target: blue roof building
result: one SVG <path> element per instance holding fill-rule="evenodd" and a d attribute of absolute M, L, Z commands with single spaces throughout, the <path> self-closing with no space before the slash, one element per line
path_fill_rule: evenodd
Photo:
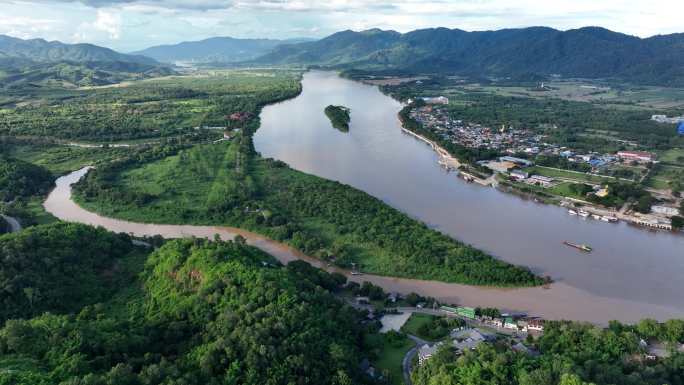
<path fill-rule="evenodd" d="M 680 122 L 678 128 L 678 134 L 680 135 L 684 135 L 684 122 Z"/>

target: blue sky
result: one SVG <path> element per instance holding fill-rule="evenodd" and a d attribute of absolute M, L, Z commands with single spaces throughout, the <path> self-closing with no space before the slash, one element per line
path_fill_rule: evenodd
<path fill-rule="evenodd" d="M 420 28 L 441 26 L 469 30 L 482 30 L 542 25 L 562 29 L 568 29 L 591 25 L 601 26 L 617 31 L 644 37 L 660 34 L 683 32 L 684 1 L 678 0 L 472 0 L 398 0 L 394 1 L 362 0 L 146 0 L 2 0 L 0 15 L 0 33 L 23 38 L 39 37 L 71 43 L 86 42 L 105 46 L 126 52 L 144 48 L 152 45 L 173 43 L 216 36 L 284 38 L 297 37 L 323 37 L 340 30 L 349 29 L 359 30 L 371 28 L 393 29 L 402 32 Z"/>

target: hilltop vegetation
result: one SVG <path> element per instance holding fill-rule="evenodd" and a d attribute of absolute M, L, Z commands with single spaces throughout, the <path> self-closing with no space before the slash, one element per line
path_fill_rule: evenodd
<path fill-rule="evenodd" d="M 111 294 L 118 278 L 123 269 L 121 265 L 123 259 L 134 252 L 130 238 L 126 235 L 115 235 L 104 230 L 77 224 L 58 223 L 51 225 L 32 227 L 18 233 L 10 234 L 0 237 L 0 259 L 4 262 L 0 266 L 0 325 L 9 319 L 20 318 L 29 318 L 47 311 L 55 313 L 65 313 L 78 311 L 85 305 L 104 300 Z"/>
<path fill-rule="evenodd" d="M 278 46 L 273 52 L 256 60 L 257 63 L 286 64 L 301 64 L 348 68 L 426 73 L 431 72 L 481 77 L 487 76 L 531 78 L 556 74 L 566 77 L 599 78 L 616 78 L 632 82 L 676 86 L 684 85 L 684 55 L 680 47 L 684 38 L 680 33 L 643 39 L 595 27 L 590 27 L 564 31 L 541 27 L 468 32 L 458 29 L 436 28 L 412 31 L 404 34 L 376 29 L 358 32 L 348 30 L 336 33 L 318 41 Z"/>
<path fill-rule="evenodd" d="M 53 176 L 48 170 L 30 163 L 8 157 L 0 152 L 0 202 L 7 202 L 12 201 L 18 198 L 25 198 L 45 194 L 53 184 Z"/>
<path fill-rule="evenodd" d="M 131 248 L 128 238 L 77 225 L 58 225 L 33 230 L 49 237 L 0 236 L 0 248 L 20 242 L 25 249 L 40 242 L 40 249 L 60 250 L 65 259 L 52 259 L 55 271 L 78 272 L 74 277 L 63 277 L 55 283 L 48 283 L 53 277 L 49 269 L 36 269 L 34 281 L 52 285 L 67 284 L 68 288 L 46 293 L 54 303 L 63 297 L 71 310 L 35 304 L 35 313 L 44 310 L 62 310 L 60 314 L 46 313 L 33 318 L 7 320 L 0 332 L 0 383 L 18 385 L 79 384 L 283 384 L 301 383 L 318 384 L 364 383 L 357 368 L 361 355 L 361 333 L 356 312 L 344 305 L 319 284 L 338 285 L 325 273 L 294 266 L 285 268 L 274 265 L 270 257 L 254 248 L 233 242 L 211 242 L 193 239 L 170 241 L 143 261 L 137 256 L 112 255 L 115 251 L 92 253 L 95 248 L 108 246 Z M 102 297 L 103 290 L 93 286 L 94 278 L 102 263 L 119 261 L 125 267 L 106 270 L 106 280 L 114 283 L 115 295 Z M 97 234 L 95 246 L 87 246 L 84 232 Z"/>

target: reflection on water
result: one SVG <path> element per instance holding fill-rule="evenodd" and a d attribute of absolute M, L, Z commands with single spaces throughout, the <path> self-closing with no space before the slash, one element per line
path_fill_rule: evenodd
<path fill-rule="evenodd" d="M 377 88 L 340 78 L 335 73 L 314 71 L 305 74 L 302 94 L 295 99 L 266 107 L 261 114 L 262 124 L 255 137 L 256 148 L 264 156 L 282 160 L 299 170 L 352 185 L 427 223 L 433 227 L 515 264 L 528 265 L 536 271 L 547 273 L 564 284 L 599 296 L 632 301 L 638 306 L 657 304 L 677 309 L 684 315 L 684 297 L 681 293 L 680 279 L 684 272 L 684 237 L 660 232 L 651 232 L 624 224 L 612 224 L 568 216 L 562 208 L 542 205 L 488 188 L 462 182 L 438 166 L 436 156 L 427 145 L 402 132 L 396 114 L 402 108 L 399 103 L 381 93 Z M 351 108 L 350 133 L 342 133 L 332 128 L 322 109 L 329 104 L 344 105 Z M 596 250 L 588 255 L 562 245 L 565 240 L 589 244 Z"/>

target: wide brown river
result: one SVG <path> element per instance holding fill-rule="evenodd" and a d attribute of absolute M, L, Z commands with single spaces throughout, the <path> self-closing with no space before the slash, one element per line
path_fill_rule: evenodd
<path fill-rule="evenodd" d="M 427 281 L 365 275 L 349 277 L 358 281 L 368 280 L 389 290 L 407 293 L 412 291 L 448 302 L 476 306 L 494 306 L 509 310 L 525 311 L 551 319 L 575 319 L 605 324 L 609 320 L 635 321 L 647 317 L 662 319 L 684 317 L 684 297 L 680 280 L 684 273 L 684 236 L 652 232 L 622 224 L 611 224 L 568 216 L 563 209 L 537 204 L 495 190 L 464 182 L 439 167 L 436 154 L 425 144 L 402 132 L 396 117 L 401 105 L 374 87 L 340 78 L 335 73 L 314 71 L 305 74 L 302 93 L 297 98 L 264 108 L 261 116 L 262 124 L 255 137 L 256 148 L 265 156 L 282 160 L 299 170 L 352 185 L 382 199 L 389 204 L 443 232 L 512 263 L 530 266 L 537 272 L 551 275 L 557 281 L 550 288 L 494 289 Z M 60 219 L 102 226 L 113 231 L 145 235 L 161 235 L 169 238 L 190 236 L 213 237 L 216 233 L 227 240 L 241 233 L 249 242 L 284 262 L 302 258 L 324 269 L 319 262 L 291 248 L 256 234 L 233 228 L 206 226 L 183 226 L 133 223 L 99 216 L 83 209 L 70 200 L 70 185 L 86 173 L 85 168 L 57 180 L 57 186 L 45 203 L 46 209 Z M 342 133 L 332 128 L 322 109 L 329 104 L 342 104 L 353 109 L 350 133 Z M 563 239 L 591 244 L 595 251 L 588 255 L 561 245 Z"/>

